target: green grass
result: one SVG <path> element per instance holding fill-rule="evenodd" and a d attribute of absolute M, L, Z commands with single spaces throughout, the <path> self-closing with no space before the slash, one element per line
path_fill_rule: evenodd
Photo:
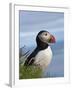
<path fill-rule="evenodd" d="M 30 66 L 25 66 L 20 64 L 19 67 L 19 79 L 28 79 L 37 78 L 41 78 L 42 76 L 42 71 L 40 67 L 34 65 Z"/>
<path fill-rule="evenodd" d="M 43 74 L 43 73 L 42 69 L 38 66 L 33 65 L 29 66 L 24 66 L 25 61 L 27 58 L 28 52 L 24 52 L 27 54 L 25 54 L 19 58 L 19 79 L 28 79 L 37 78 L 41 78 Z"/>

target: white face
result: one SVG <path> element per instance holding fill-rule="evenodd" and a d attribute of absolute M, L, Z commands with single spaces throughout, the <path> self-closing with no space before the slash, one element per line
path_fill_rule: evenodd
<path fill-rule="evenodd" d="M 40 40 L 46 43 L 48 43 L 48 41 L 49 41 L 51 36 L 49 32 L 43 32 L 43 33 L 39 35 Z"/>

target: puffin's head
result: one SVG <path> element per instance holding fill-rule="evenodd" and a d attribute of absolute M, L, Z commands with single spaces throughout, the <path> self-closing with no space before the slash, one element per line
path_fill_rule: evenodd
<path fill-rule="evenodd" d="M 40 31 L 37 36 L 36 38 L 37 44 L 39 40 L 40 41 L 47 44 L 51 43 L 55 43 L 56 41 L 54 36 L 47 31 L 43 31 L 45 30 L 41 31 Z"/>

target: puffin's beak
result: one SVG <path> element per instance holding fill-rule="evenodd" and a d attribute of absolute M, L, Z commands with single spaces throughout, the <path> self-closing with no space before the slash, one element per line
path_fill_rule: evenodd
<path fill-rule="evenodd" d="M 56 41 L 54 36 L 52 34 L 50 37 L 49 43 L 55 43 Z"/>

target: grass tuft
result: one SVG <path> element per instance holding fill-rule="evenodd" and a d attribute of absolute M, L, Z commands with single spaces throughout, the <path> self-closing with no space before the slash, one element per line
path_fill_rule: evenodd
<path fill-rule="evenodd" d="M 31 65 L 31 66 L 24 66 L 24 64 L 27 59 L 27 57 L 29 56 L 29 50 L 28 51 L 25 50 L 25 51 L 23 51 L 24 52 L 24 54 L 22 52 L 23 49 L 25 49 L 25 46 L 21 48 L 20 48 L 20 51 L 19 51 L 19 79 L 32 79 L 32 78 L 41 78 L 43 74 L 42 69 L 39 66 Z M 26 51 L 26 52 L 25 51 Z"/>
<path fill-rule="evenodd" d="M 41 78 L 42 76 L 42 71 L 40 67 L 34 65 L 30 66 L 19 65 L 19 79 L 28 79 L 37 78 Z"/>

